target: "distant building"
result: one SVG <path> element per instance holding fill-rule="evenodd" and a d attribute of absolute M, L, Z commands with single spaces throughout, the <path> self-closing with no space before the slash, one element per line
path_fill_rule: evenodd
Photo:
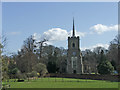
<path fill-rule="evenodd" d="M 71 37 L 68 37 L 68 52 L 67 56 L 68 54 L 67 58 L 68 56 L 67 61 L 67 73 L 70 74 L 74 73 L 77 74 L 82 74 L 83 72 L 83 68 L 82 57 L 81 52 L 79 46 L 79 36 L 76 37 L 75 34 L 74 19 L 73 20 L 73 32 Z"/>
<path fill-rule="evenodd" d="M 83 65 L 84 69 L 83 72 L 84 70 L 84 74 L 97 74 L 98 73 L 97 70 L 97 66 L 96 62 L 95 64 L 93 60 L 92 64 L 90 61 L 85 61 L 87 60 L 83 61 Z"/>

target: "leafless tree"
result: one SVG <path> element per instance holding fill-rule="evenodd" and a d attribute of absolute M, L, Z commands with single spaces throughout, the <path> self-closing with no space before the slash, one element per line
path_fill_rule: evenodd
<path fill-rule="evenodd" d="M 31 72 L 33 67 L 37 62 L 37 56 L 33 53 L 34 47 L 33 45 L 34 41 L 31 35 L 30 37 L 25 40 L 23 45 L 21 51 L 18 51 L 18 57 L 17 55 L 16 60 L 17 66 L 18 66 L 22 73 L 25 72 Z"/>
<path fill-rule="evenodd" d="M 5 48 L 7 39 L 5 36 L 4 34 L 4 36 L 0 36 L 0 90 L 2 86 L 2 73 L 3 75 L 2 70 L 2 60 L 3 62 L 2 54 Z M 3 68 L 4 68 L 4 67 L 3 66 Z"/>
<path fill-rule="evenodd" d="M 110 42 L 110 46 L 109 47 L 107 56 L 110 61 L 114 63 L 115 68 L 118 69 L 120 64 L 119 60 L 120 56 L 119 58 L 120 54 L 119 56 L 120 52 L 119 53 L 120 49 L 120 44 L 119 35 L 118 35 Z"/>
<path fill-rule="evenodd" d="M 44 39 L 42 40 L 38 42 L 37 43 L 35 39 L 34 42 L 34 46 L 35 50 L 34 50 L 38 55 L 39 53 L 39 59 L 43 58 L 42 57 L 42 53 L 44 44 L 48 44 L 44 42 L 49 41 L 46 39 Z M 38 50 L 36 50 L 37 48 L 38 46 Z"/>

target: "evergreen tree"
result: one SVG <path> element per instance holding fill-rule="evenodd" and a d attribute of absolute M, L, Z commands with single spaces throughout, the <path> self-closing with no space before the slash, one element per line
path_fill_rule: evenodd
<path fill-rule="evenodd" d="M 112 74 L 114 70 L 114 68 L 110 62 L 110 61 L 107 60 L 104 54 L 104 53 L 102 49 L 101 54 L 100 61 L 98 67 L 97 65 L 98 73 L 101 74 Z"/>

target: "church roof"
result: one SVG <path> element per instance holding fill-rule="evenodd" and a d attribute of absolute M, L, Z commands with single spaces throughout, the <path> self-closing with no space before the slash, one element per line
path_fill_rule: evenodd
<path fill-rule="evenodd" d="M 73 37 L 75 36 L 75 32 L 74 21 L 74 17 L 73 19 Z"/>

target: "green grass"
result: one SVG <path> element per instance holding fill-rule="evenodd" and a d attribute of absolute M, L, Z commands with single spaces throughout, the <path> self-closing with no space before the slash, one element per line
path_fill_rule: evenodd
<path fill-rule="evenodd" d="M 40 78 L 37 80 L 33 80 L 27 81 L 27 80 L 24 82 L 11 82 L 14 80 L 12 80 L 9 82 L 4 82 L 2 83 L 6 84 L 4 83 L 9 84 L 11 85 L 11 88 L 118 88 L 118 82 L 100 81 L 102 80 L 94 80 L 78 79 L 62 78 Z"/>

